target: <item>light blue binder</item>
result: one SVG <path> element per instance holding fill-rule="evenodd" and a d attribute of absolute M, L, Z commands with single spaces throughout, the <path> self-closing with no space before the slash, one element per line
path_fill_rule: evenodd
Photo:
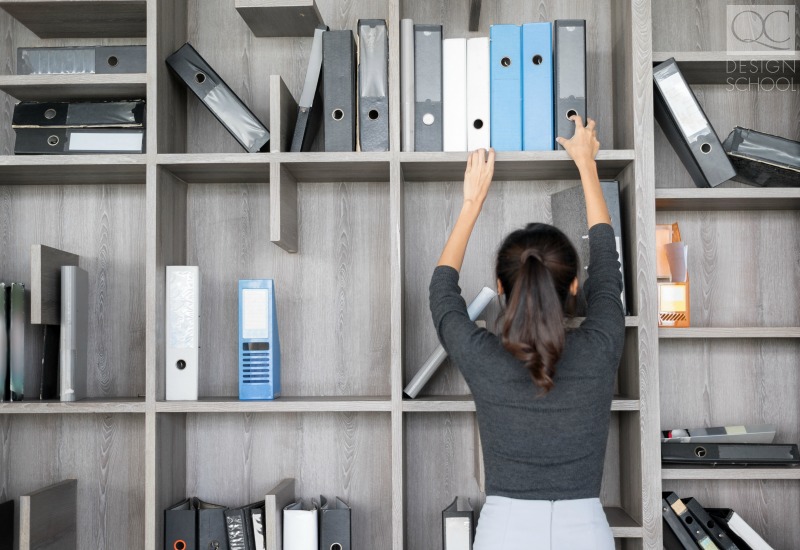
<path fill-rule="evenodd" d="M 239 304 L 239 400 L 268 400 L 280 396 L 280 348 L 274 287 L 274 281 L 270 279 L 240 280 L 238 286 Z"/>
<path fill-rule="evenodd" d="M 554 149 L 553 94 L 553 65 L 552 26 L 550 22 L 524 24 L 522 28 L 523 90 L 523 149 L 529 151 Z"/>
<path fill-rule="evenodd" d="M 520 151 L 522 147 L 522 95 L 521 28 L 515 25 L 492 25 L 490 29 L 490 92 L 491 114 L 490 136 L 491 146 L 497 151 Z"/>

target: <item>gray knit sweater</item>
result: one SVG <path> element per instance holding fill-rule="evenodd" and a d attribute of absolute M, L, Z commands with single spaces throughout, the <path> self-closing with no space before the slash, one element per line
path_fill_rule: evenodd
<path fill-rule="evenodd" d="M 584 290 L 588 306 L 586 318 L 579 327 L 568 331 L 562 356 L 557 364 L 553 390 L 543 396 L 537 396 L 538 390 L 524 365 L 505 350 L 497 336 L 470 321 L 458 282 L 459 273 L 451 267 L 440 266 L 435 269 L 430 285 L 430 309 L 440 341 L 463 375 L 474 396 L 483 449 L 487 494 L 521 499 L 552 500 L 599 497 L 615 379 L 624 344 L 624 313 L 620 298 L 622 283 L 613 230 L 608 224 L 598 224 L 590 229 L 590 264 Z"/>

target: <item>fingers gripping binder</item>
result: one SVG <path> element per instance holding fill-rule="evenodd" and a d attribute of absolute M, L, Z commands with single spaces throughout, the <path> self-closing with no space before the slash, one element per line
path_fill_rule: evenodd
<path fill-rule="evenodd" d="M 556 20 L 555 25 L 554 52 L 554 95 L 555 107 L 554 112 L 556 137 L 560 136 L 569 139 L 573 137 L 575 124 L 568 118 L 575 114 L 580 115 L 585 122 L 587 117 L 586 102 L 586 43 L 585 32 L 586 24 L 585 20 Z M 564 148 L 558 144 L 559 150 Z"/>

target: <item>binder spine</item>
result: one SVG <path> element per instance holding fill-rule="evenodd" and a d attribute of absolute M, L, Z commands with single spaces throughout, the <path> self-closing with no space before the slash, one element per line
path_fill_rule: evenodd
<path fill-rule="evenodd" d="M 443 61 L 443 147 L 444 151 L 467 151 L 467 78 L 466 39 L 462 38 L 443 39 L 442 55 Z"/>
<path fill-rule="evenodd" d="M 9 320 L 9 360 L 10 382 L 10 401 L 22 401 L 24 397 L 25 351 L 25 287 L 23 283 L 12 283 L 10 287 Z"/>
<path fill-rule="evenodd" d="M 21 102 L 15 105 L 12 122 L 12 128 L 61 127 L 113 127 L 117 128 L 128 127 L 143 128 L 145 123 L 145 102 L 140 100 L 132 101 L 65 102 Z"/>
<path fill-rule="evenodd" d="M 359 40 L 359 125 L 361 151 L 389 151 L 388 74 L 388 39 L 386 22 L 382 20 L 360 20 L 358 24 Z"/>
<path fill-rule="evenodd" d="M 323 58 L 322 45 L 322 35 L 327 31 L 327 27 L 320 27 L 315 30 L 305 82 L 298 106 L 298 112 L 290 152 L 310 151 L 320 126 L 322 109 L 322 97 L 320 91 L 323 85 L 322 76 L 322 62 Z"/>
<path fill-rule="evenodd" d="M 569 139 L 574 135 L 574 123 L 568 118 L 574 114 L 580 115 L 585 123 L 587 115 L 586 102 L 586 48 L 585 29 L 586 25 L 584 20 L 557 20 L 555 24 L 554 55 L 554 93 L 555 107 L 554 111 L 555 127 L 557 134 L 554 138 L 559 136 Z M 559 150 L 564 148 L 558 144 Z"/>
<path fill-rule="evenodd" d="M 116 129 L 101 128 L 95 129 L 87 128 L 16 128 L 15 154 L 66 154 L 70 155 L 81 154 L 136 154 L 145 152 L 145 131 L 141 129 L 115 128 Z"/>
<path fill-rule="evenodd" d="M 414 130 L 415 118 L 414 49 L 414 25 L 412 19 L 401 19 L 400 42 L 401 57 L 400 61 L 401 83 L 401 119 L 402 151 L 414 151 L 415 134 Z"/>
<path fill-rule="evenodd" d="M 45 74 L 137 74 L 146 72 L 146 46 L 140 45 L 130 46 L 49 47 L 17 48 L 17 75 Z"/>
<path fill-rule="evenodd" d="M 523 149 L 527 151 L 536 150 L 552 150 L 554 146 L 553 111 L 554 107 L 553 94 L 552 26 L 550 22 L 525 24 L 522 28 L 522 57 L 521 62 L 523 69 Z"/>
<path fill-rule="evenodd" d="M 356 88 L 355 45 L 352 32 L 348 30 L 341 31 L 328 31 L 323 34 L 323 79 L 324 83 L 323 102 L 323 124 L 325 151 L 349 152 L 355 151 L 356 139 Z"/>
<path fill-rule="evenodd" d="M 415 74 L 414 78 L 415 96 L 415 128 L 414 132 L 415 146 L 415 151 L 443 151 L 442 100 L 442 25 L 422 25 L 416 24 L 414 28 Z"/>
<path fill-rule="evenodd" d="M 87 345 L 88 333 L 88 272 L 76 266 L 62 266 L 61 271 L 61 290 L 62 304 L 61 321 L 60 370 L 59 374 L 60 386 L 59 392 L 61 401 L 68 402 L 81 400 L 86 396 Z"/>
<path fill-rule="evenodd" d="M 166 359 L 165 364 L 166 400 L 197 400 L 199 381 L 199 329 L 200 307 L 200 274 L 198 266 L 166 266 Z"/>
<path fill-rule="evenodd" d="M 469 38 L 467 42 L 467 81 L 468 85 L 467 98 L 467 130 L 468 150 L 472 151 L 479 148 L 489 149 L 490 143 L 491 128 L 490 111 L 490 84 L 489 79 L 490 45 L 489 38 Z"/>
<path fill-rule="evenodd" d="M 521 51 L 521 28 L 516 25 L 492 25 L 490 29 L 490 92 L 491 134 L 490 141 L 493 148 L 499 151 L 520 151 L 522 147 L 522 74 Z"/>

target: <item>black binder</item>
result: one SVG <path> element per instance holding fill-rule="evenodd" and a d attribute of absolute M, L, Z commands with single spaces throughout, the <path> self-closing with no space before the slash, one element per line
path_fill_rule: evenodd
<path fill-rule="evenodd" d="M 694 519 L 696 523 L 701 525 L 713 541 L 716 546 L 722 550 L 740 550 L 723 529 L 708 513 L 700 504 L 696 499 L 692 498 L 681 499 L 687 509 Z"/>
<path fill-rule="evenodd" d="M 16 128 L 15 154 L 97 154 L 101 153 L 128 154 L 145 153 L 145 131 L 141 129 L 133 129 L 123 128 L 115 129 L 101 128 L 97 129 L 83 128 Z"/>
<path fill-rule="evenodd" d="M 320 496 L 319 519 L 319 549 L 325 549 L 336 548 L 340 550 L 351 550 L 351 509 L 342 499 L 336 498 L 329 503 L 324 496 Z"/>
<path fill-rule="evenodd" d="M 359 49 L 359 127 L 361 151 L 389 151 L 388 60 L 388 39 L 387 26 L 384 20 L 367 19 L 358 21 Z"/>
<path fill-rule="evenodd" d="M 193 498 L 193 506 L 197 512 L 198 550 L 229 550 L 225 517 L 224 513 L 227 508 L 224 506 L 205 502 L 197 498 Z"/>
<path fill-rule="evenodd" d="M 224 510 L 229 548 L 229 550 L 256 550 L 255 539 L 253 525 L 253 512 L 259 509 L 263 512 L 265 502 L 263 500 L 240 508 Z"/>
<path fill-rule="evenodd" d="M 698 548 L 693 539 L 671 507 L 666 498 L 662 498 L 663 543 L 664 550 L 694 550 Z"/>
<path fill-rule="evenodd" d="M 442 511 L 442 538 L 443 542 L 442 546 L 443 550 L 471 550 L 474 543 L 475 529 L 474 513 L 468 501 L 465 507 L 459 508 L 457 496 L 450 505 Z"/>
<path fill-rule="evenodd" d="M 146 46 L 139 45 L 135 46 L 97 46 L 17 48 L 17 74 L 21 75 L 40 74 L 133 74 L 146 73 Z"/>
<path fill-rule="evenodd" d="M 736 171 L 735 181 L 757 186 L 780 187 L 800 187 L 800 142 L 739 127 L 735 127 L 722 145 Z"/>
<path fill-rule="evenodd" d="M 322 46 L 323 34 L 329 29 L 325 26 L 316 28 L 314 35 L 305 82 L 298 106 L 298 112 L 290 152 L 310 151 L 320 126 L 322 111 L 322 98 L 320 90 L 322 89 L 322 64 L 323 58 Z"/>
<path fill-rule="evenodd" d="M 144 128 L 146 113 L 144 100 L 134 100 L 132 101 L 100 101 L 78 102 L 40 102 L 24 101 L 15 105 L 12 122 L 12 128 L 49 127 L 119 127 Z"/>
<path fill-rule="evenodd" d="M 695 521 L 695 519 L 684 504 L 674 492 L 665 492 L 661 495 L 671 507 L 674 512 L 687 531 L 699 547 L 705 549 L 716 549 L 715 543 L 711 539 L 701 524 Z"/>
<path fill-rule="evenodd" d="M 555 126 L 556 137 L 560 136 L 569 139 L 574 135 L 575 123 L 567 118 L 575 114 L 580 115 L 585 123 L 587 118 L 586 55 L 586 20 L 556 20 L 554 24 L 554 52 L 553 63 L 554 71 L 553 90 Z M 558 149 L 564 149 L 560 144 L 554 143 Z"/>
<path fill-rule="evenodd" d="M 342 152 L 355 151 L 356 139 L 356 100 L 355 45 L 352 32 L 348 30 L 341 31 L 328 31 L 323 34 L 323 123 L 325 151 L 337 151 Z"/>
<path fill-rule="evenodd" d="M 197 547 L 197 517 L 191 499 L 188 498 L 166 509 L 164 513 L 164 550 L 195 550 Z"/>
<path fill-rule="evenodd" d="M 60 325 L 43 325 L 43 341 L 41 365 L 41 376 L 40 393 L 39 398 L 42 400 L 59 399 L 59 361 L 60 329 Z"/>
<path fill-rule="evenodd" d="M 703 443 L 661 443 L 661 450 L 662 462 L 666 464 L 685 464 L 703 466 L 784 466 L 795 467 L 800 465 L 800 453 L 796 444 L 741 444 L 731 443 L 727 444 Z"/>
<path fill-rule="evenodd" d="M 270 135 L 268 129 L 253 113 L 190 44 L 186 43 L 178 50 L 168 57 L 166 61 L 169 67 L 200 100 L 243 147 L 251 153 L 268 151 Z"/>
<path fill-rule="evenodd" d="M 442 100 L 443 96 L 442 69 L 442 25 L 430 25 L 414 24 L 414 92 L 415 96 L 414 151 L 443 151 L 443 113 Z"/>
<path fill-rule="evenodd" d="M 0 550 L 14 550 L 14 535 L 15 531 L 14 510 L 15 509 L 13 499 L 0 504 Z"/>
<path fill-rule="evenodd" d="M 688 84 L 686 82 L 675 60 L 671 58 L 653 69 L 654 87 L 654 109 L 655 117 L 665 135 L 689 173 L 697 187 L 714 187 L 734 177 L 736 173 L 723 149 L 718 137 Z"/>

